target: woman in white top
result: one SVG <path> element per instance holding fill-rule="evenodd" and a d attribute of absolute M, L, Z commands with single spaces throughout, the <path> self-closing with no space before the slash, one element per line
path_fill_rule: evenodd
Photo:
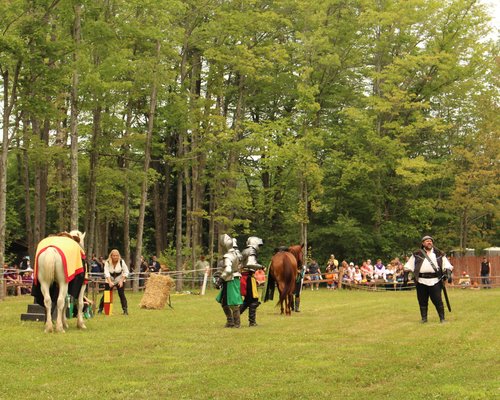
<path fill-rule="evenodd" d="M 128 315 L 128 311 L 127 300 L 125 296 L 125 291 L 124 284 L 129 274 L 129 270 L 128 267 L 121 257 L 120 252 L 116 249 L 112 249 L 104 265 L 105 289 L 112 291 L 115 286 L 117 288 L 123 312 L 124 315 Z M 101 299 L 98 312 L 101 313 L 104 307 L 104 295 Z"/>

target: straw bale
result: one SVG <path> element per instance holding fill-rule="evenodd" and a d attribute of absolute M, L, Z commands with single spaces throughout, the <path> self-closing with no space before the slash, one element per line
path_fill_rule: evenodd
<path fill-rule="evenodd" d="M 140 303 L 140 308 L 153 309 L 163 309 L 168 300 L 170 293 L 171 288 L 175 287 L 175 281 L 169 276 L 156 274 L 152 273 L 146 283 L 146 288 L 143 296 Z"/>

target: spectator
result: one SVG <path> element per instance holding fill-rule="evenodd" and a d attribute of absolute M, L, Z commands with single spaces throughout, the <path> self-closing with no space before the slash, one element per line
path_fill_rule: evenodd
<path fill-rule="evenodd" d="M 208 261 L 206 261 L 205 256 L 201 255 L 199 259 L 195 264 L 195 274 L 197 282 L 200 287 L 203 283 L 205 273 L 207 273 L 208 274 L 210 269 L 210 265 Z"/>
<path fill-rule="evenodd" d="M 152 256 L 152 258 L 149 264 L 149 268 L 148 266 L 149 272 L 157 273 L 160 272 L 161 268 L 161 266 L 159 262 L 158 263 L 157 258 L 156 256 Z"/>
<path fill-rule="evenodd" d="M 349 275 L 352 281 L 354 278 L 355 266 L 353 262 L 350 262 L 347 268 L 349 272 Z"/>
<path fill-rule="evenodd" d="M 21 295 L 21 287 L 22 281 L 21 277 L 18 273 L 17 265 L 13 265 L 13 266 L 9 268 L 8 264 L 4 264 L 4 273 L 5 281 L 7 289 L 7 294 L 17 295 Z"/>
<path fill-rule="evenodd" d="M 491 289 L 490 283 L 490 279 L 489 279 L 491 271 L 491 264 L 487 258 L 483 256 L 483 259 L 481 263 L 481 268 L 480 272 L 481 278 L 481 283 L 485 289 L 487 288 Z"/>
<path fill-rule="evenodd" d="M 319 290 L 319 282 L 318 282 L 322 277 L 320 268 L 316 261 L 317 260 L 312 259 L 310 264 L 307 270 L 307 272 L 309 275 L 311 282 L 311 290 L 314 290 L 314 286 L 316 286 L 316 290 Z"/>
<path fill-rule="evenodd" d="M 386 270 L 384 264 L 383 264 L 381 259 L 377 259 L 377 261 L 374 267 L 374 278 L 375 280 L 382 279 L 385 281 L 386 279 Z"/>
<path fill-rule="evenodd" d="M 341 264 L 341 271 L 342 275 L 341 277 L 342 283 L 345 283 L 350 284 L 352 281 L 352 275 L 351 275 L 348 267 L 349 267 L 348 263 L 344 260 Z"/>
<path fill-rule="evenodd" d="M 93 254 L 91 259 L 90 266 L 90 272 L 96 277 L 100 277 L 103 272 L 103 267 L 101 263 L 100 264 L 95 254 Z"/>
<path fill-rule="evenodd" d="M 30 258 L 29 256 L 25 256 L 22 260 L 20 264 L 20 272 L 23 271 L 28 270 L 30 267 L 31 269 L 30 262 Z"/>
<path fill-rule="evenodd" d="M 374 268 L 375 267 L 373 267 L 371 259 L 367 259 L 366 262 L 367 266 L 370 270 L 372 273 L 373 276 Z"/>
<path fill-rule="evenodd" d="M 385 277 L 387 282 L 391 282 L 391 283 L 395 281 L 395 269 L 391 262 L 389 262 L 385 270 Z"/>
<path fill-rule="evenodd" d="M 21 278 L 23 285 L 21 289 L 21 294 L 31 294 L 31 290 L 33 283 L 33 271 L 30 267 L 22 273 L 22 277 Z"/>
<path fill-rule="evenodd" d="M 399 283 L 402 283 L 404 280 L 404 268 L 402 264 L 400 262 L 399 265 L 396 266 L 395 275 L 395 281 Z"/>
<path fill-rule="evenodd" d="M 139 288 L 143 288 L 145 285 L 145 281 L 148 275 L 148 265 L 145 260 L 143 255 L 140 259 L 139 274 Z"/>
<path fill-rule="evenodd" d="M 353 280 L 355 284 L 359 284 L 362 282 L 363 278 L 361 271 L 358 265 L 356 265 L 355 268 L 353 276 Z"/>
<path fill-rule="evenodd" d="M 333 271 L 337 270 L 338 271 L 339 262 L 332 253 L 328 261 L 327 266 L 327 267 L 329 266 L 332 268 L 329 270 Z"/>
<path fill-rule="evenodd" d="M 330 290 L 335 290 L 336 276 L 338 280 L 338 277 L 337 270 L 334 263 L 333 263 L 331 259 L 330 260 L 327 265 L 325 271 L 325 279 L 327 279 L 327 289 Z M 337 263 L 338 265 L 338 262 L 336 259 Z"/>
<path fill-rule="evenodd" d="M 360 268 L 363 278 L 364 281 L 369 282 L 373 280 L 373 271 L 369 266 L 367 262 L 368 261 L 363 261 L 361 268 Z"/>
<path fill-rule="evenodd" d="M 458 283 L 462 288 L 465 288 L 470 287 L 471 284 L 471 280 L 469 275 L 468 275 L 466 271 L 463 271 Z"/>

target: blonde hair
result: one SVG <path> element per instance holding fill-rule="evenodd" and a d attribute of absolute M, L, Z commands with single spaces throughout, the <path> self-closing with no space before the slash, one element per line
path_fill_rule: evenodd
<path fill-rule="evenodd" d="M 111 257 L 114 252 L 118 253 L 119 258 L 118 262 L 121 258 L 121 255 L 119 251 L 120 250 L 114 249 L 113 248 L 110 252 L 106 261 L 108 264 L 109 265 L 114 265 Z"/>

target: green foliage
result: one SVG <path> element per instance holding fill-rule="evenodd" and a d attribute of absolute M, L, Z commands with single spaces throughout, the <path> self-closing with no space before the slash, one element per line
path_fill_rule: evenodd
<path fill-rule="evenodd" d="M 80 204 L 81 215 L 95 212 L 121 231 L 125 199 L 130 203 L 132 226 L 137 218 L 153 86 L 159 88 L 153 127 L 152 164 L 147 182 L 158 184 L 166 210 L 148 201 L 144 243 L 152 248 L 155 234 L 169 238 L 162 246 L 171 247 L 176 235 L 174 217 L 179 206 L 183 217 L 183 244 L 200 240 L 206 248 L 220 228 L 241 236 L 252 233 L 263 237 L 270 246 L 300 242 L 305 226 L 316 258 L 326 259 L 332 251 L 340 257 L 387 257 L 409 251 L 424 231 L 442 236 L 444 247 L 482 247 L 498 243 L 498 80 L 497 45 L 485 39 L 489 28 L 482 3 L 428 0 L 408 1 L 244 1 L 82 1 L 81 42 L 72 37 L 75 3 L 15 0 L 0 4 L 0 69 L 11 73 L 20 64 L 19 88 L 10 126 L 14 143 L 28 151 L 31 191 L 29 201 L 33 201 L 34 169 L 48 165 L 47 226 L 52 228 L 68 210 L 69 170 L 70 91 L 77 76 Z M 22 162 L 10 152 L 8 182 L 17 181 Z M 9 224 L 19 230 L 25 221 L 23 207 L 9 214 Z M 174 188 L 182 174 L 184 194 L 193 197 L 176 205 Z M 85 196 L 95 184 L 98 210 L 88 210 Z M 7 204 L 24 203 L 23 192 L 9 190 Z M 199 222 L 200 231 L 187 239 L 189 215 Z M 159 212 L 165 232 L 156 232 L 155 218 Z M 187 200 L 197 201 L 196 210 L 187 209 Z M 214 232 L 204 222 L 215 221 Z M 6 241 L 14 240 L 10 230 Z M 129 199 L 122 198 L 127 187 Z"/>

